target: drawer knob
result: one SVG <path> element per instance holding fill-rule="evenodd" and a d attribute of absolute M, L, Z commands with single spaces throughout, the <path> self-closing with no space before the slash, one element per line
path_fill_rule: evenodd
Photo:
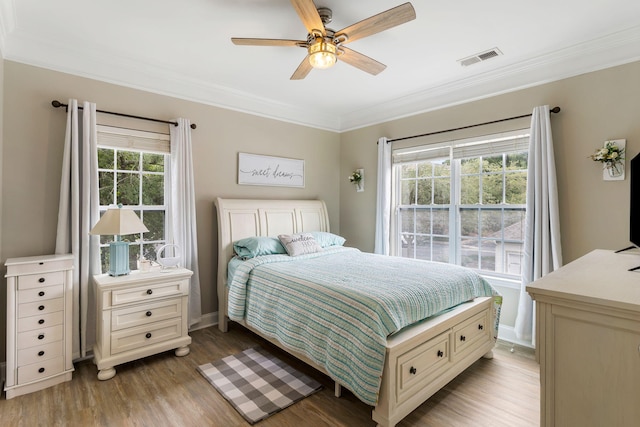
<path fill-rule="evenodd" d="M 153 314 L 152 313 L 151 311 L 147 311 L 146 314 L 147 317 L 149 317 Z"/>
<path fill-rule="evenodd" d="M 412 366 L 409 371 L 412 375 L 415 375 L 417 371 L 416 368 Z"/>
<path fill-rule="evenodd" d="M 465 340 L 466 342 L 466 337 L 463 335 L 460 336 L 460 341 L 464 342 Z"/>
<path fill-rule="evenodd" d="M 147 295 L 150 295 L 154 292 L 150 289 L 149 289 L 146 291 Z"/>
<path fill-rule="evenodd" d="M 43 319 L 39 319 L 38 322 L 38 324 L 44 324 L 45 322 L 45 320 Z"/>
<path fill-rule="evenodd" d="M 443 351 L 439 350 L 437 352 L 437 357 L 443 357 L 444 354 Z"/>
<path fill-rule="evenodd" d="M 43 309 L 44 311 L 45 307 L 44 305 L 40 305 L 38 308 L 38 310 L 42 311 Z"/>
<path fill-rule="evenodd" d="M 152 334 L 150 333 L 148 333 L 145 335 L 147 339 L 151 338 L 152 336 Z"/>
<path fill-rule="evenodd" d="M 43 334 L 39 334 L 38 337 L 39 341 L 40 340 L 44 339 L 45 335 Z"/>
<path fill-rule="evenodd" d="M 45 282 L 45 278 L 42 277 L 38 279 L 39 283 L 43 283 Z"/>
<path fill-rule="evenodd" d="M 479 330 L 483 330 L 484 328 L 485 327 L 481 324 L 479 324 L 478 327 Z"/>
<path fill-rule="evenodd" d="M 42 356 L 46 353 L 45 352 L 41 350 L 41 351 L 38 352 L 38 356 Z"/>
<path fill-rule="evenodd" d="M 42 368 L 39 368 L 38 372 L 40 373 L 44 373 L 45 372 L 45 368 L 44 367 L 40 367 Z"/>
<path fill-rule="evenodd" d="M 45 295 L 45 292 L 43 291 L 41 291 L 37 294 L 41 297 Z"/>

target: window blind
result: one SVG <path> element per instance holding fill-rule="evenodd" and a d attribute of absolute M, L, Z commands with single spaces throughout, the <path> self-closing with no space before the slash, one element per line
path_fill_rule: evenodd
<path fill-rule="evenodd" d="M 166 134 L 127 129 L 110 126 L 97 125 L 98 141 L 98 146 L 131 151 L 150 152 L 161 154 L 170 154 L 170 136 Z"/>
<path fill-rule="evenodd" d="M 477 137 L 398 149 L 393 151 L 393 163 L 398 164 L 447 158 L 460 159 L 481 156 L 488 156 L 506 153 L 527 151 L 529 144 L 529 129 L 519 130 Z"/>

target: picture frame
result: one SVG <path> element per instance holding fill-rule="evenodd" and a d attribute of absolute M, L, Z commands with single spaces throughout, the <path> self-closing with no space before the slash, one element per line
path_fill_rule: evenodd
<path fill-rule="evenodd" d="M 244 153 L 238 153 L 238 185 L 245 185 L 274 186 L 305 188 L 305 161 L 300 159 L 296 159 Z"/>

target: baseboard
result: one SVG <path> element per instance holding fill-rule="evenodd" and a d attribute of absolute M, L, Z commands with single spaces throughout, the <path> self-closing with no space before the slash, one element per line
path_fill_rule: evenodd
<path fill-rule="evenodd" d="M 498 334 L 498 339 L 512 343 L 521 346 L 531 348 L 535 348 L 535 346 L 530 342 L 518 339 L 516 335 L 514 327 L 500 324 Z"/>

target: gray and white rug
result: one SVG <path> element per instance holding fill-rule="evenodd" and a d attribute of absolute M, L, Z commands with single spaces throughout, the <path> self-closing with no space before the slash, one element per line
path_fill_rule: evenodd
<path fill-rule="evenodd" d="M 220 393 L 250 424 L 254 424 L 306 397 L 321 389 L 322 385 L 318 382 L 296 370 L 260 347 L 248 349 L 240 353 L 209 363 L 199 366 L 198 370 Z"/>

